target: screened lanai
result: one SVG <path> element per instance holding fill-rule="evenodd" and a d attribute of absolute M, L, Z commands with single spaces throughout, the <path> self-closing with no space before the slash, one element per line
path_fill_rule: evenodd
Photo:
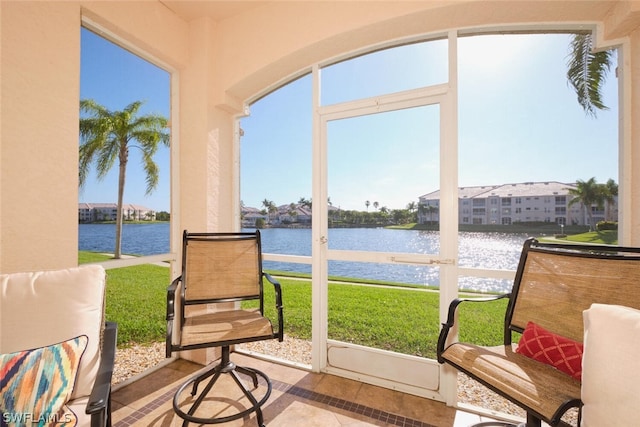
<path fill-rule="evenodd" d="M 81 28 L 89 29 L 170 73 L 171 168 L 170 177 L 170 245 L 168 253 L 105 264 L 110 268 L 139 263 L 171 261 L 171 277 L 178 274 L 181 230 L 230 231 L 241 229 L 242 179 L 248 121 L 253 120 L 261 102 L 294 82 L 305 82 L 307 93 L 308 189 L 302 196 L 311 197 L 313 219 L 307 256 L 272 254 L 266 260 L 304 264 L 311 270 L 313 308 L 310 371 L 331 374 L 456 405 L 455 374 L 430 359 L 333 340 L 328 319 L 330 262 L 398 264 L 435 267 L 439 281 L 439 318 L 444 320 L 448 303 L 457 296 L 460 277 L 476 276 L 508 281 L 514 274 L 508 269 L 473 268 L 459 263 L 457 192 L 467 150 L 460 128 L 465 117 L 460 102 L 463 91 L 475 81 L 460 80 L 464 65 L 457 54 L 472 38 L 502 34 L 566 34 L 578 32 L 592 34 L 596 49 L 616 49 L 617 133 L 608 141 L 617 152 L 618 212 L 620 245 L 639 245 L 640 203 L 637 185 L 640 136 L 634 124 L 640 115 L 640 48 L 640 4 L 634 1 L 518 2 L 517 9 L 502 2 L 471 1 L 435 2 L 323 2 L 194 2 L 190 1 L 68 2 L 2 1 L 0 11 L 2 23 L 2 105 L 0 221 L 0 272 L 6 273 L 71 267 L 78 263 L 78 181 L 77 166 Z M 439 189 L 440 224 L 437 249 L 427 253 L 369 249 L 343 250 L 330 239 L 328 200 L 335 201 L 341 170 L 336 159 L 351 154 L 333 143 L 344 133 L 377 125 L 366 121 L 398 114 L 411 123 L 413 113 L 430 125 L 418 130 L 426 142 L 418 154 L 436 159 L 437 166 L 426 191 Z M 345 99 L 328 100 L 320 81 L 340 64 L 394 47 L 439 46 L 438 76 L 433 80 Z M 211 361 L 216 355 L 195 352 L 187 357 L 201 363 Z M 580 149 L 578 137 L 569 143 Z"/>

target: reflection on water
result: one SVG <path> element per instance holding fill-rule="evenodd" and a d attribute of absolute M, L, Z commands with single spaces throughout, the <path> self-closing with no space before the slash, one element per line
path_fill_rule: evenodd
<path fill-rule="evenodd" d="M 121 247 L 123 254 L 142 255 L 149 255 L 167 253 L 169 252 L 169 223 L 129 224 L 123 223 Z M 79 250 L 96 252 L 113 253 L 115 248 L 115 224 L 79 224 Z"/>
<path fill-rule="evenodd" d="M 359 250 L 435 254 L 439 249 L 439 233 L 432 231 L 396 230 L 380 228 L 362 228 L 358 229 L 329 229 L 328 248 L 338 250 Z M 459 265 L 463 267 L 508 270 L 516 269 L 523 242 L 528 236 L 523 234 L 460 232 L 459 237 Z M 329 261 L 329 275 L 391 281 L 423 285 L 439 285 L 439 268 L 400 264 L 381 264 L 354 262 Z M 169 252 L 169 223 L 156 223 L 152 224 L 124 224 L 122 245 L 123 253 L 146 255 Z M 311 256 L 311 229 L 285 229 L 275 228 L 262 230 L 263 252 L 268 253 Z M 80 224 L 79 229 L 79 250 L 113 252 L 114 246 L 115 226 L 111 224 Z M 487 292 L 508 291 L 512 285 L 511 281 L 470 277 L 460 277 L 460 289 L 470 289 Z M 265 269 L 311 273 L 311 265 L 265 261 Z"/>

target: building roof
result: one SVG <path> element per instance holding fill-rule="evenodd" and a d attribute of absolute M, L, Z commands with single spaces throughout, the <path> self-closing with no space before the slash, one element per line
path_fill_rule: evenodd
<path fill-rule="evenodd" d="M 458 198 L 463 199 L 493 197 L 528 197 L 558 195 L 565 195 L 569 194 L 569 189 L 576 189 L 575 184 L 569 183 L 563 183 L 555 181 L 546 181 L 542 182 L 534 182 L 514 183 L 498 185 L 475 186 L 471 187 L 458 187 Z M 439 190 L 420 196 L 420 199 L 431 200 L 440 198 L 440 191 Z"/>
<path fill-rule="evenodd" d="M 117 209 L 117 203 L 89 203 L 83 202 L 78 204 L 78 209 Z M 148 211 L 152 211 L 154 210 L 141 205 L 131 204 L 126 204 L 126 203 L 122 205 L 123 210 Z"/>

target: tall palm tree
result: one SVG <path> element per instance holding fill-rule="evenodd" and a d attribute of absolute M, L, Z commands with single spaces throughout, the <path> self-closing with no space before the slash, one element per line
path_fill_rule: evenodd
<path fill-rule="evenodd" d="M 592 52 L 593 42 L 591 34 L 575 34 L 570 45 L 570 52 L 568 56 L 568 67 L 567 74 L 568 82 L 575 90 L 579 104 L 582 106 L 586 114 L 591 116 L 596 117 L 596 110 L 605 110 L 609 108 L 604 105 L 602 99 L 602 88 L 612 64 L 615 51 L 611 50 L 596 52 Z"/>
<path fill-rule="evenodd" d="M 150 194 L 157 186 L 159 178 L 159 169 L 153 158 L 161 144 L 168 147 L 170 139 L 167 129 L 168 119 L 158 114 L 138 115 L 138 111 L 142 105 L 142 101 L 135 101 L 120 111 L 111 111 L 91 99 L 80 100 L 80 111 L 82 116 L 80 121 L 79 176 L 79 184 L 81 189 L 85 184 L 91 165 L 95 162 L 98 180 L 103 179 L 118 159 L 119 165 L 118 194 L 116 224 L 116 236 L 114 256 L 117 260 L 121 256 L 122 218 L 123 199 L 126 177 L 126 170 L 129 157 L 129 148 L 136 148 L 141 150 L 143 167 L 146 174 L 146 194 Z"/>
<path fill-rule="evenodd" d="M 600 209 L 603 205 L 604 197 L 603 199 L 602 185 L 597 184 L 594 176 L 587 181 L 579 180 L 576 181 L 576 188 L 572 188 L 568 189 L 568 193 L 574 197 L 569 201 L 568 206 L 570 207 L 577 203 L 582 203 L 586 212 L 589 222 L 590 230 L 594 226 L 593 222 L 592 207 L 595 203 Z"/>
<path fill-rule="evenodd" d="M 603 186 L 602 190 L 603 192 L 603 197 L 605 204 L 605 218 L 609 221 L 611 214 L 611 206 L 615 204 L 616 198 L 618 195 L 619 187 L 617 183 L 613 179 L 609 179 Z"/>
<path fill-rule="evenodd" d="M 277 209 L 275 203 L 265 198 L 262 202 L 262 205 L 266 210 L 268 217 L 267 216 L 269 225 L 271 222 L 271 215 L 276 212 L 277 212 Z"/>

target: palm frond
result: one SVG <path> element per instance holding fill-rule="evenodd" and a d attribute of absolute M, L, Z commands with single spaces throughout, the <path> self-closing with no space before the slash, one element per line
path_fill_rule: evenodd
<path fill-rule="evenodd" d="M 613 57 L 613 52 L 610 50 L 598 52 L 592 52 L 593 42 L 590 34 L 577 34 L 573 36 L 570 46 L 570 52 L 568 56 L 568 67 L 567 74 L 568 84 L 573 87 L 576 93 L 578 102 L 583 108 L 586 114 L 595 117 L 597 116 L 597 110 L 606 110 L 609 108 L 603 103 L 602 88 L 607 76 L 608 71 L 610 70 Z"/>
<path fill-rule="evenodd" d="M 136 115 L 144 102 L 135 101 L 119 111 L 111 111 L 91 99 L 80 100 L 81 119 L 80 124 L 79 179 L 80 187 L 84 185 L 90 169 L 91 165 L 95 165 L 98 180 L 103 179 L 112 168 L 117 159 L 126 170 L 129 147 L 141 148 L 143 168 L 146 172 L 147 194 L 151 193 L 158 184 L 159 176 L 158 165 L 152 160 L 160 145 L 169 146 L 170 136 L 166 129 L 168 121 L 164 116 L 153 114 L 140 116 Z"/>

